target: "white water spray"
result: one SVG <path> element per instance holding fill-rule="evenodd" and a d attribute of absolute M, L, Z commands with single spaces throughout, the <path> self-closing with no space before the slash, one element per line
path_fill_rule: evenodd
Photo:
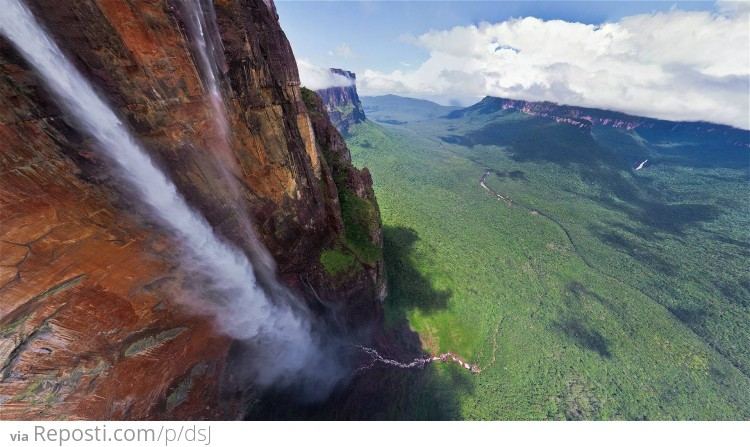
<path fill-rule="evenodd" d="M 126 126 L 95 92 L 91 86 L 67 59 L 25 6 L 18 0 L 0 0 L 0 33 L 12 42 L 33 67 L 64 109 L 69 113 L 81 131 L 96 139 L 99 147 L 114 163 L 121 178 L 132 188 L 165 228 L 177 236 L 188 253 L 189 267 L 203 274 L 208 284 L 210 298 L 205 301 L 202 310 L 210 312 L 222 330 L 236 339 L 252 340 L 259 347 L 255 380 L 262 384 L 289 383 L 301 378 L 322 387 L 328 387 L 338 379 L 331 374 L 332 368 L 324 367 L 324 356 L 307 317 L 282 301 L 273 304 L 258 285 L 251 264 L 243 253 L 217 237 L 206 220 L 189 206 L 173 184 L 153 163 L 142 147 L 136 142 Z"/>

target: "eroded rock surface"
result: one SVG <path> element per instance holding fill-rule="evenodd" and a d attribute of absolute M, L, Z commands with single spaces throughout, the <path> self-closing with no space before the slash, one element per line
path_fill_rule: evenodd
<path fill-rule="evenodd" d="M 240 418 L 256 392 L 232 373 L 232 340 L 216 332 L 213 322 L 180 306 L 178 297 L 191 294 L 189 280 L 176 262 L 180 246 L 145 214 L 130 190 L 114 176 L 92 140 L 81 136 L 10 43 L 0 38 L 0 343 L 0 419 L 129 419 Z M 280 278 L 306 299 L 334 303 L 345 320 L 362 321 L 375 312 L 383 286 L 381 253 L 331 272 L 321 261 L 330 250 L 340 250 L 347 235 L 333 172 L 348 172 L 349 159 L 339 158 L 333 168 L 323 155 L 302 97 L 295 60 L 271 3 L 260 0 L 216 0 L 215 7 L 226 62 L 221 86 L 227 107 L 233 151 L 218 151 L 220 134 L 206 90 L 195 63 L 176 0 L 30 0 L 26 2 L 68 56 L 117 111 L 194 208 L 198 209 L 218 232 L 250 254 L 242 209 L 246 209 L 262 240 L 276 261 Z M 378 209 L 365 173 L 348 181 L 361 197 Z M 380 244 L 380 222 L 368 214 L 373 246 Z M 239 183 L 238 192 L 226 187 L 224 169 Z"/>

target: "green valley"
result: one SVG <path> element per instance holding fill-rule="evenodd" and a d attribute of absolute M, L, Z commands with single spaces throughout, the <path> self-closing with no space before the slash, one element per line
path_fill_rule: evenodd
<path fill-rule="evenodd" d="M 750 291 L 747 279 L 750 220 L 747 151 L 721 148 L 713 163 L 693 155 L 674 137 L 672 147 L 652 134 L 649 141 L 635 131 L 601 127 L 591 131 L 510 110 L 466 114 L 453 119 L 416 116 L 412 107 L 402 118 L 394 108 L 380 124 L 368 120 L 351 128 L 347 141 L 356 164 L 371 169 L 385 229 L 385 257 L 391 293 L 385 303 L 387 327 L 400 332 L 406 320 L 427 353 L 454 352 L 479 365 L 483 372 L 473 375 L 450 365 L 432 366 L 423 371 L 367 372 L 386 376 L 382 391 L 391 395 L 378 405 L 361 403 L 364 391 L 339 398 L 334 407 L 347 409 L 345 414 L 328 407 L 323 413 L 340 418 L 576 419 L 745 419 L 750 417 Z M 628 157 L 654 159 L 654 165 L 635 172 Z M 510 199 L 510 205 L 479 185 L 485 172 L 487 188 Z M 356 380 L 352 387 L 373 387 L 366 377 Z"/>

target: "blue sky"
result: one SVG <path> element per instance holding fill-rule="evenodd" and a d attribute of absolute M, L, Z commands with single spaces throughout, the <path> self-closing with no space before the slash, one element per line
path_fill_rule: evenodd
<path fill-rule="evenodd" d="M 638 115 L 677 120 L 706 120 L 750 129 L 750 2 L 734 2 L 512 1 L 315 1 L 275 0 L 280 21 L 298 59 L 302 82 L 311 87 L 321 79 L 309 74 L 313 67 L 336 67 L 356 72 L 359 92 L 370 95 L 393 94 L 468 105 L 487 95 L 610 109 Z"/>
<path fill-rule="evenodd" d="M 511 1 L 362 1 L 276 0 L 280 21 L 297 57 L 309 60 L 319 66 L 344 68 L 356 72 L 362 72 L 366 69 L 389 71 L 405 68 L 403 64 L 417 65 L 428 59 L 428 53 L 422 48 L 403 42 L 402 35 L 416 36 L 430 31 L 485 22 L 495 23 L 514 17 L 531 16 L 547 20 L 554 19 L 592 24 L 614 21 L 626 16 L 657 11 L 667 11 L 676 7 L 683 10 L 714 10 L 714 2 L 690 1 L 686 2 L 612 1 Z M 343 44 L 351 50 L 351 56 L 336 51 Z"/>

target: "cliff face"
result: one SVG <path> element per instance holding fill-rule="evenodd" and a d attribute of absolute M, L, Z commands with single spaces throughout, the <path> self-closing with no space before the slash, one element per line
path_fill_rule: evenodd
<path fill-rule="evenodd" d="M 382 255 L 383 236 L 380 221 L 380 213 L 373 189 L 372 178 L 367 168 L 358 171 L 351 163 L 351 155 L 342 136 L 327 116 L 326 107 L 320 97 L 313 91 L 303 88 L 302 95 L 311 119 L 317 143 L 323 154 L 323 170 L 330 173 L 334 180 L 338 194 L 336 206 L 340 209 L 343 217 L 344 232 L 333 248 L 323 253 L 322 262 L 328 273 L 334 276 L 336 282 L 329 283 L 329 287 L 335 289 L 337 284 L 344 285 L 343 289 L 351 291 L 353 297 L 345 302 L 356 304 L 355 295 L 364 293 L 368 297 L 374 293 L 381 301 L 386 297 L 386 285 Z M 364 271 L 372 280 L 367 286 L 367 290 L 359 290 L 357 276 L 351 276 L 352 271 Z M 340 267 L 341 262 L 354 267 L 345 268 Z M 340 270 L 342 274 L 335 274 Z"/>
<path fill-rule="evenodd" d="M 356 75 L 352 72 L 331 67 L 330 72 L 343 76 L 351 81 L 351 85 L 346 87 L 331 87 L 326 89 L 318 90 L 317 93 L 322 100 L 331 121 L 339 131 L 345 135 L 351 125 L 364 121 L 366 117 L 356 89 Z"/>
<path fill-rule="evenodd" d="M 238 418 L 255 391 L 232 374 L 232 340 L 215 332 L 212 322 L 181 307 L 174 298 L 190 294 L 188 279 L 175 261 L 178 249 L 174 240 L 140 212 L 128 188 L 112 175 L 94 142 L 80 135 L 11 44 L 0 37 L 0 333 L 0 419 L 56 418 Z M 220 151 L 221 131 L 214 118 L 210 97 L 199 73 L 177 0 L 28 0 L 28 6 L 81 72 L 99 89 L 194 208 L 200 211 L 218 232 L 254 257 L 239 209 L 247 208 L 262 241 L 276 260 L 281 280 L 307 299 L 319 299 L 351 321 L 365 321 L 376 309 L 383 287 L 379 216 L 367 175 L 354 171 L 345 155 L 327 162 L 302 98 L 296 64 L 271 3 L 260 0 L 217 0 L 214 7 L 226 59 L 221 87 L 226 105 L 233 150 Z M 240 184 L 238 192 L 225 187 L 222 170 L 227 170 Z M 336 186 L 350 184 L 359 203 Z M 323 133 L 326 125 L 317 117 L 314 126 Z M 341 140 L 334 152 L 349 154 Z M 345 182 L 334 181 L 334 174 L 345 172 Z M 364 233 L 350 230 L 357 221 Z"/>

